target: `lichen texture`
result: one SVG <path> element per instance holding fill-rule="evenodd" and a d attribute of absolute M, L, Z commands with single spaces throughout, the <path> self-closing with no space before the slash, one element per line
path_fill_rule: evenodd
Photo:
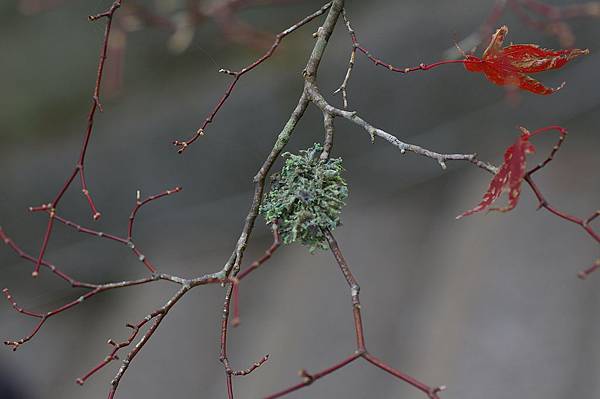
<path fill-rule="evenodd" d="M 300 150 L 299 154 L 283 153 L 286 160 L 281 172 L 274 174 L 272 178 L 270 191 L 266 196 L 260 211 L 268 223 L 277 222 L 283 243 L 287 244 L 298 241 L 309 246 L 311 252 L 317 249 L 327 249 L 327 243 L 323 230 L 334 230 L 340 223 L 340 214 L 348 194 L 347 184 L 341 175 L 343 171 L 341 158 L 321 160 L 320 155 L 323 147 L 319 144 L 315 144 L 307 150 Z"/>

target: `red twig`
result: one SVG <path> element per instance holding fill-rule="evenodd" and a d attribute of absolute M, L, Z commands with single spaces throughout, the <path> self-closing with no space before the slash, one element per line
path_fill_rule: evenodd
<path fill-rule="evenodd" d="M 452 64 L 468 64 L 481 62 L 480 60 L 462 59 L 452 59 L 439 61 L 431 64 L 426 64 L 422 63 L 414 67 L 397 67 L 374 56 L 364 47 L 358 41 L 357 36 L 348 19 L 345 10 L 343 10 L 343 17 L 346 28 L 351 38 L 352 44 L 352 48 L 345 77 L 339 88 L 334 93 L 342 92 L 344 107 L 346 109 L 348 105 L 347 94 L 347 87 L 353 69 L 355 64 L 356 52 L 360 52 L 366 56 L 374 65 L 383 67 L 388 70 L 393 72 L 405 74 L 417 71 L 426 71 L 443 65 Z"/>
<path fill-rule="evenodd" d="M 532 137 L 542 132 L 552 130 L 557 130 L 560 134 L 559 139 L 546 159 L 526 173 L 524 179 L 530 186 L 539 202 L 539 207 L 543 208 L 562 219 L 581 226 L 587 234 L 591 236 L 596 242 L 600 243 L 600 235 L 589 225 L 598 215 L 598 211 L 595 211 L 589 218 L 582 218 L 572 215 L 560 210 L 549 204 L 539 188 L 532 178 L 532 175 L 537 172 L 542 168 L 546 166 L 549 162 L 553 160 L 555 155 L 564 141 L 567 133 L 566 129 L 559 126 L 549 126 L 537 130 L 531 133 Z"/>
<path fill-rule="evenodd" d="M 404 74 L 420 70 L 425 71 L 435 68 L 442 65 L 451 64 L 460 64 L 473 63 L 478 61 L 466 60 L 463 59 L 459 60 L 444 60 L 429 64 L 422 63 L 417 66 L 413 67 L 406 67 L 402 68 L 396 67 L 375 57 L 369 53 L 367 49 L 356 43 L 355 45 L 357 50 L 364 54 L 367 58 L 377 66 L 381 66 L 393 72 L 403 73 Z"/>
<path fill-rule="evenodd" d="M 236 370 L 232 368 L 228 357 L 227 346 L 228 340 L 229 318 L 230 308 L 234 283 L 229 281 L 226 292 L 222 315 L 220 341 L 220 356 L 219 358 L 224 367 L 226 375 L 226 384 L 228 399 L 234 399 L 233 382 L 233 376 L 244 376 L 249 374 L 264 364 L 268 359 L 269 355 L 267 354 L 248 368 L 243 370 Z"/>
<path fill-rule="evenodd" d="M 175 188 L 149 197 L 143 200 L 139 199 L 139 190 L 136 195 L 136 203 L 129 217 L 127 231 L 127 237 L 125 238 L 115 235 L 99 231 L 85 227 L 59 216 L 55 214 L 53 218 L 59 222 L 82 233 L 114 241 L 127 246 L 134 254 L 139 261 L 143 263 L 148 270 L 152 273 L 156 273 L 157 269 L 153 265 L 136 245 L 132 240 L 132 235 L 133 227 L 137 213 L 141 207 L 151 202 L 161 198 L 181 191 L 181 187 L 175 187 Z"/>
<path fill-rule="evenodd" d="M 551 205 L 549 203 L 537 185 L 528 173 L 524 179 L 531 188 L 539 203 L 539 207 L 545 209 L 560 218 L 575 224 L 581 226 L 585 232 L 597 242 L 600 243 L 600 234 L 594 230 L 587 221 L 588 219 L 581 218 L 562 211 Z"/>
<path fill-rule="evenodd" d="M 128 231 L 128 237 L 124 238 L 111 234 L 105 233 L 84 227 L 55 214 L 51 207 L 47 206 L 39 209 L 51 213 L 50 220 L 59 222 L 82 233 L 118 242 L 131 248 L 133 252 L 145 265 L 152 274 L 151 277 L 135 280 L 104 284 L 96 284 L 84 283 L 76 280 L 44 260 L 40 262 L 20 249 L 0 228 L 0 239 L 21 257 L 39 266 L 46 266 L 55 274 L 75 287 L 89 289 L 89 291 L 78 298 L 60 307 L 45 313 L 37 313 L 25 310 L 17 305 L 6 287 L 3 292 L 15 310 L 22 314 L 41 319 L 30 334 L 19 340 L 5 342 L 6 345 L 10 346 L 15 350 L 21 345 L 31 340 L 37 333 L 48 319 L 79 304 L 101 292 L 109 290 L 143 284 L 162 279 L 182 284 L 181 279 L 172 276 L 156 274 L 156 269 L 135 245 L 131 240 L 131 231 L 137 212 L 143 205 L 171 194 L 179 192 L 180 187 L 155 195 L 151 196 L 142 201 L 137 198 L 136 204 L 129 218 Z M 105 359 L 105 364 L 97 368 L 96 371 L 108 364 L 109 360 Z M 91 373 L 82 380 L 87 379 Z M 48 228 L 53 227 L 50 223 Z"/>
<path fill-rule="evenodd" d="M 126 356 L 122 363 L 122 365 L 114 378 L 111 382 L 111 387 L 108 395 L 108 399 L 113 399 L 117 391 L 119 383 L 131 362 L 153 335 L 164 318 L 166 314 L 167 310 L 160 309 L 151 314 L 148 320 L 154 320 L 146 332 L 141 338 L 139 342 L 134 347 Z M 131 342 L 125 341 L 127 347 Z M 183 293 L 174 301 L 176 302 L 183 294 Z M 101 366 L 98 370 L 103 367 Z"/>
<path fill-rule="evenodd" d="M 3 293 L 14 309 L 20 313 L 39 319 L 39 321 L 31 332 L 26 336 L 18 340 L 8 340 L 3 343 L 8 346 L 12 347 L 13 350 L 17 350 L 20 346 L 29 341 L 36 335 L 47 320 L 54 316 L 72 308 L 82 303 L 86 300 L 102 292 L 110 290 L 144 284 L 158 280 L 160 276 L 154 276 L 143 279 L 98 285 L 93 286 L 93 289 L 73 300 L 53 310 L 43 313 L 38 313 L 25 310 L 17 305 L 12 296 L 7 288 L 3 289 Z"/>
<path fill-rule="evenodd" d="M 353 48 L 364 54 L 369 60 L 377 66 L 381 66 L 393 72 L 402 73 L 404 74 L 420 70 L 425 71 L 435 68 L 442 65 L 451 64 L 463 64 L 477 62 L 465 59 L 455 60 L 444 60 L 429 64 L 422 63 L 414 67 L 396 67 L 374 56 L 364 47 L 359 43 L 355 32 L 351 27 L 348 20 L 346 18 L 346 26 L 351 37 Z"/>
<path fill-rule="evenodd" d="M 232 370 L 231 373 L 232 376 L 244 376 L 249 374 L 261 366 L 268 360 L 269 356 L 268 354 L 267 354 L 260 359 L 256 362 L 246 369 L 242 370 Z"/>
<path fill-rule="evenodd" d="M 162 307 L 153 312 L 133 327 L 133 332 L 126 340 L 120 343 L 110 342 L 113 348 L 106 358 L 101 361 L 77 381 L 82 383 L 95 373 L 117 358 L 117 352 L 133 343 L 140 333 L 140 329 L 153 320 L 151 325 L 127 355 L 111 384 L 111 388 L 108 395 L 109 399 L 114 397 L 120 381 L 132 360 L 154 333 L 169 310 L 187 291 L 196 286 L 215 283 L 227 284 L 227 311 L 223 314 L 228 317 L 229 303 L 233 286 L 229 275 L 230 268 L 226 266 L 219 272 L 205 275 L 191 280 L 169 275 L 156 273 L 156 269 L 146 261 L 144 256 L 135 246 L 131 239 L 136 215 L 141 206 L 160 197 L 179 191 L 179 188 L 150 197 L 143 201 L 138 197 L 129 219 L 126 238 L 85 227 L 57 215 L 56 209 L 62 198 L 77 176 L 79 176 L 83 192 L 96 220 L 100 216 L 89 192 L 84 172 L 84 163 L 93 128 L 96 111 L 102 109 L 99 98 L 105 63 L 108 51 L 111 28 L 114 14 L 121 5 L 121 0 L 116 0 L 108 10 L 90 17 L 90 21 L 106 18 L 107 22 L 100 57 L 92 105 L 88 117 L 88 125 L 77 164 L 53 200 L 49 203 L 29 208 L 33 212 L 48 212 L 50 219 L 38 259 L 24 253 L 0 228 L 0 238 L 20 256 L 36 264 L 35 275 L 42 265 L 49 268 L 60 277 L 77 287 L 87 288 L 89 291 L 77 299 L 51 311 L 43 313 L 35 313 L 19 307 L 6 289 L 5 294 L 14 309 L 30 317 L 38 318 L 39 322 L 29 335 L 18 341 L 6 342 L 15 348 L 31 339 L 41 328 L 48 319 L 71 308 L 103 291 L 160 280 L 167 280 L 180 285 L 180 290 Z M 82 283 L 61 272 L 53 265 L 44 260 L 44 254 L 52 232 L 54 220 L 82 233 L 107 239 L 129 246 L 152 273 L 152 276 L 144 279 L 104 284 Z M 297 29 L 325 12 L 332 5 L 328 3 L 319 10 L 277 35 L 274 43 L 270 50 L 253 64 L 237 72 L 223 71 L 235 76 L 234 81 L 225 97 L 227 97 L 240 76 L 254 68 L 271 56 L 282 39 Z M 267 361 L 267 354 L 246 369 L 235 370 L 230 367 L 226 354 L 227 317 L 223 317 L 222 360 L 228 376 L 228 393 L 233 398 L 232 376 L 243 376 L 251 373 Z M 239 260 L 244 248 L 237 248 L 235 253 Z M 265 259 L 250 268 L 248 272 L 256 269 Z M 337 17 L 329 21 L 331 30 Z M 307 104 L 306 95 L 300 100 Z M 224 98 L 215 112 L 222 106 Z M 277 154 L 280 150 L 274 149 L 273 153 Z M 339 10 L 331 15 L 339 15 Z M 273 161 L 264 163 L 268 166 Z M 253 220 L 251 211 L 249 217 Z"/>
<path fill-rule="evenodd" d="M 222 277 L 218 274 L 209 274 L 193 279 L 185 279 L 178 277 L 162 274 L 157 276 L 156 278 L 170 281 L 180 285 L 180 289 L 161 307 L 149 314 L 141 321 L 137 323 L 138 329 L 151 320 L 155 320 L 138 342 L 127 354 L 123 360 L 122 364 L 117 373 L 111 382 L 111 387 L 108 395 L 108 399 L 113 399 L 115 395 L 121 380 L 133 360 L 154 334 L 162 321 L 177 302 L 192 288 L 209 284 L 223 284 L 228 280 Z M 88 372 L 84 377 L 88 378 L 96 372 L 112 361 L 115 354 L 114 349 L 118 350 L 129 346 L 134 340 L 138 333 L 133 325 L 135 334 L 133 334 L 125 341 L 116 345 L 106 358 Z M 252 371 L 264 363 L 267 360 L 263 358 L 257 364 L 250 367 L 248 373 Z"/>
<path fill-rule="evenodd" d="M 582 279 L 585 279 L 591 274 L 597 270 L 600 269 L 600 259 L 597 259 L 590 267 L 586 269 L 581 271 L 578 273 L 578 277 Z"/>
<path fill-rule="evenodd" d="M 109 398 L 113 398 L 116 392 L 117 387 L 123 375 L 136 355 L 147 342 L 153 334 L 162 320 L 168 312 L 179 300 L 183 295 L 193 288 L 202 285 L 224 283 L 228 279 L 223 279 L 217 274 L 209 274 L 191 280 L 171 275 L 154 273 L 149 277 L 133 280 L 102 284 L 83 283 L 74 279 L 58 270 L 55 266 L 44 261 L 42 265 L 48 267 L 56 274 L 68 282 L 74 287 L 85 288 L 90 290 L 78 298 L 50 311 L 40 313 L 27 310 L 19 306 L 13 298 L 8 289 L 4 288 L 3 293 L 14 310 L 29 317 L 40 319 L 29 334 L 18 340 L 6 340 L 5 344 L 15 350 L 25 343 L 31 340 L 41 329 L 47 320 L 76 306 L 102 292 L 122 288 L 146 284 L 157 281 L 162 280 L 177 284 L 182 287 L 164 305 L 148 315 L 135 325 L 128 325 L 133 331 L 127 339 L 119 344 L 110 339 L 109 343 L 113 348 L 108 355 L 89 371 L 76 381 L 82 385 L 87 379 L 113 361 L 118 359 L 117 355 L 120 350 L 129 346 L 137 337 L 140 329 L 153 319 L 154 322 L 136 345 L 127 355 L 120 369 L 111 383 L 111 389 L 109 393 Z M 35 263 L 35 258 L 25 253 L 0 229 L 0 238 L 19 255 L 30 262 Z M 268 355 L 260 360 L 247 369 L 239 371 L 231 371 L 235 375 L 247 375 L 266 362 Z"/>
<path fill-rule="evenodd" d="M 343 256 L 340 248 L 331 231 L 323 229 L 323 233 L 327 239 L 331 251 L 350 289 L 353 312 L 355 334 L 356 338 L 356 349 L 353 354 L 317 373 L 311 374 L 302 369 L 299 375 L 303 378 L 302 382 L 270 395 L 265 398 L 270 399 L 279 398 L 309 385 L 315 381 L 335 371 L 348 365 L 358 358 L 362 358 L 391 375 L 407 383 L 426 394 L 429 399 L 439 399 L 438 394 L 446 388 L 444 386 L 432 387 L 392 367 L 366 350 L 365 338 L 362 319 L 360 297 L 359 299 L 360 287 Z"/>
<path fill-rule="evenodd" d="M 174 188 L 155 195 L 150 196 L 143 200 L 140 199 L 140 193 L 141 192 L 137 191 L 136 196 L 136 203 L 130 214 L 129 218 L 128 229 L 128 240 L 131 240 L 136 215 L 140 208 L 149 203 L 156 200 L 166 196 L 168 196 L 179 192 L 183 189 L 180 187 L 176 187 Z"/>
<path fill-rule="evenodd" d="M 531 137 L 543 132 L 555 130 L 559 133 L 559 138 L 557 142 L 553 147 L 547 158 L 534 167 L 525 174 L 524 180 L 529 185 L 537 199 L 539 208 L 544 208 L 549 212 L 562 219 L 580 226 L 588 235 L 598 243 L 600 243 L 600 234 L 591 226 L 591 222 L 600 215 L 600 211 L 596 211 L 590 216 L 586 218 L 581 218 L 558 209 L 550 204 L 538 186 L 533 180 L 532 176 L 552 161 L 566 138 L 567 130 L 559 126 L 548 126 L 537 130 L 531 133 Z M 579 273 L 579 277 L 584 278 L 588 276 L 600 267 L 598 265 L 599 261 L 597 261 L 591 267 Z"/>
<path fill-rule="evenodd" d="M 273 238 L 273 243 L 258 260 L 254 261 L 247 269 L 243 270 L 235 277 L 229 277 L 229 284 L 226 290 L 221 323 L 220 346 L 220 359 L 225 369 L 227 390 L 229 399 L 233 399 L 234 395 L 233 390 L 233 376 L 244 376 L 249 374 L 268 360 L 268 355 L 266 355 L 260 360 L 245 370 L 234 370 L 231 366 L 228 358 L 227 347 L 229 324 L 229 318 L 231 303 L 233 300 L 234 314 L 232 322 L 232 326 L 239 326 L 239 284 L 242 279 L 257 269 L 268 260 L 272 257 L 273 253 L 280 247 L 281 243 L 277 222 L 272 224 Z"/>
<path fill-rule="evenodd" d="M 32 273 L 32 277 L 38 277 L 39 271 L 43 258 L 43 256 L 46 250 L 52 230 L 54 220 L 55 216 L 55 212 L 53 208 L 49 213 L 49 216 L 45 233 L 43 237 L 40 252 L 33 271 Z"/>
<path fill-rule="evenodd" d="M 361 357 L 361 353 L 355 353 L 327 368 L 315 373 L 309 373 L 305 370 L 300 370 L 299 374 L 303 381 L 299 383 L 265 397 L 265 399 L 275 399 L 289 394 L 311 384 L 317 380 L 322 378 L 351 363 L 358 358 Z"/>
<path fill-rule="evenodd" d="M 203 135 L 208 125 L 212 122 L 214 118 L 223 106 L 235 87 L 241 77 L 255 68 L 271 57 L 283 39 L 290 34 L 319 16 L 324 14 L 331 5 L 331 3 L 327 3 L 314 13 L 304 18 L 293 25 L 277 34 L 272 45 L 262 56 L 252 63 L 238 71 L 233 71 L 222 68 L 219 72 L 231 75 L 233 79 L 220 99 L 204 121 L 201 126 L 191 138 L 184 141 L 176 140 L 172 143 L 178 147 L 178 152 L 181 153 L 190 145 Z"/>
<path fill-rule="evenodd" d="M 38 275 L 41 264 L 51 236 L 55 212 L 62 198 L 74 180 L 77 175 L 79 175 L 83 193 L 92 211 L 93 220 L 99 219 L 101 215 L 98 211 L 90 194 L 85 177 L 84 166 L 86 154 L 93 130 L 96 111 L 98 110 L 103 111 L 100 102 L 100 93 L 103 74 L 113 18 L 116 11 L 121 5 L 122 0 L 116 0 L 107 11 L 89 17 L 90 21 L 94 21 L 103 18 L 107 19 L 104 35 L 103 43 L 101 47 L 95 85 L 92 97 L 92 104 L 88 114 L 86 131 L 78 160 L 73 170 L 53 200 L 48 204 L 37 207 L 29 208 L 33 211 L 43 209 L 49 209 L 49 217 L 46 230 L 35 266 L 31 276 L 35 277 Z"/>
<path fill-rule="evenodd" d="M 90 288 L 90 286 L 85 283 L 80 282 L 58 269 L 55 265 L 44 260 L 41 263 L 41 265 L 49 269 L 53 273 L 74 287 L 81 287 Z M 11 238 L 7 236 L 2 228 L 0 228 L 0 239 L 16 253 L 20 257 L 30 262 L 31 263 L 36 264 L 37 258 L 33 257 L 22 250 Z"/>
<path fill-rule="evenodd" d="M 445 168 L 445 160 L 467 160 L 489 171 L 496 169 L 476 159 L 475 155 L 455 154 L 438 154 L 417 146 L 409 145 L 382 131 L 374 128 L 353 113 L 336 109 L 328 105 L 318 92 L 315 80 L 316 71 L 328 39 L 339 16 L 343 1 L 328 3 L 315 12 L 275 36 L 273 44 L 260 58 L 238 71 L 224 70 L 219 71 L 234 77 L 228 87 L 192 138 L 186 141 L 174 141 L 180 153 L 201 136 L 228 99 L 241 77 L 271 57 L 285 37 L 331 9 L 326 21 L 316 34 L 317 44 L 307 65 L 304 90 L 297 107 L 273 149 L 254 180 L 257 184 L 254 199 L 241 236 L 231 258 L 220 272 L 189 279 L 159 273 L 132 241 L 135 219 L 140 208 L 150 202 L 180 191 L 179 187 L 141 200 L 139 190 L 128 220 L 126 238 L 88 228 L 57 215 L 58 204 L 75 179 L 79 177 L 81 188 L 95 220 L 100 217 L 88 188 L 84 171 L 85 158 L 93 130 L 96 111 L 101 111 L 100 94 L 106 58 L 110 51 L 111 28 L 115 11 L 121 6 L 122 0 L 116 0 L 108 10 L 90 17 L 89 20 L 107 19 L 86 131 L 77 163 L 61 188 L 51 202 L 29 209 L 33 212 L 46 212 L 49 216 L 39 255 L 36 259 L 23 251 L 0 229 L 0 239 L 23 259 L 35 264 L 33 275 L 37 276 L 42 265 L 74 287 L 84 288 L 88 291 L 76 299 L 48 312 L 35 312 L 19 306 L 6 288 L 2 292 L 15 312 L 38 320 L 31 332 L 20 340 L 4 342 L 14 350 L 35 336 L 48 319 L 72 308 L 101 292 L 164 280 L 179 285 L 179 289 L 164 304 L 136 323 L 127 325 L 132 331 L 122 342 L 108 341 L 111 348 L 106 356 L 76 381 L 82 385 L 94 374 L 119 358 L 119 351 L 130 348 L 112 382 L 107 399 L 114 399 L 121 379 L 135 357 L 151 338 L 171 308 L 191 289 L 197 286 L 218 283 L 226 286 L 220 333 L 220 359 L 225 369 L 228 399 L 234 399 L 233 376 L 247 376 L 268 361 L 267 354 L 245 369 L 236 370 L 231 367 L 227 351 L 230 308 L 233 300 L 233 325 L 239 324 L 239 285 L 241 280 L 268 261 L 281 244 L 277 224 L 273 225 L 273 243 L 258 260 L 254 261 L 246 270 L 238 271 L 262 198 L 265 178 L 271 166 L 289 139 L 291 131 L 306 108 L 309 100 L 323 110 L 326 135 L 325 148 L 321 156 L 325 160 L 331 151 L 334 116 L 342 116 L 366 128 L 372 136 L 382 136 L 404 151 L 408 150 L 436 159 Z M 43 258 L 53 229 L 54 221 L 83 233 L 127 245 L 152 274 L 148 277 L 136 280 L 99 284 L 81 282 L 64 273 Z M 339 246 L 329 229 L 324 231 L 331 251 L 350 289 L 356 346 L 354 353 L 316 373 L 300 372 L 301 382 L 271 395 L 267 398 L 278 398 L 305 387 L 361 358 L 378 368 L 418 389 L 432 399 L 437 399 L 444 386 L 434 388 L 396 369 L 367 351 L 359 295 L 360 287 L 342 254 Z M 260 1 L 238 0 L 226 0 L 207 10 L 199 11 L 195 1 L 189 1 L 188 6 L 196 22 L 205 17 L 211 17 L 220 22 L 222 31 L 232 37 L 242 32 L 242 41 L 253 42 L 255 31 L 236 18 L 233 11 Z M 532 136 L 548 130 L 557 130 L 560 134 L 559 140 L 545 160 L 526 173 L 524 178 L 531 187 L 542 207 L 561 218 L 581 226 L 591 237 L 600 243 L 600 236 L 590 225 L 600 214 L 598 210 L 584 220 L 550 206 L 530 176 L 544 167 L 553 159 L 565 137 L 566 130 L 556 125 L 533 131 Z M 373 63 L 395 72 L 404 73 L 431 69 L 445 64 L 479 62 L 470 60 L 448 60 L 406 68 L 398 68 L 375 57 L 360 44 L 344 13 L 346 25 L 352 40 L 352 50 L 346 77 L 338 90 L 342 92 L 347 107 L 346 87 L 351 74 L 357 52 L 361 52 Z M 573 8 L 568 11 L 540 3 L 536 0 L 498 0 L 488 22 L 498 19 L 508 1 L 529 12 L 535 12 L 554 21 L 569 15 L 575 15 L 582 10 Z M 146 17 L 149 24 L 175 29 L 177 28 L 140 7 L 136 9 L 139 17 Z M 579 274 L 583 279 L 600 267 L 600 258 L 589 268 Z"/>
<path fill-rule="evenodd" d="M 119 358 L 117 354 L 119 350 L 126 347 L 130 345 L 137 336 L 141 328 L 148 322 L 153 319 L 144 318 L 141 321 L 134 325 L 128 323 L 126 326 L 132 330 L 132 331 L 128 338 L 123 341 L 118 343 L 110 339 L 107 342 L 107 344 L 113 347 L 113 348 L 107 356 L 94 367 L 81 377 L 76 379 L 76 381 L 79 385 L 83 385 L 91 376 L 103 368 L 107 365 L 114 360 L 118 360 Z"/>

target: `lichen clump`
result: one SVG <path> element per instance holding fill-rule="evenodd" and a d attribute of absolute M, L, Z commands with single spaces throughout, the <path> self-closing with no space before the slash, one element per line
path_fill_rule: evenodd
<path fill-rule="evenodd" d="M 319 159 L 323 148 L 320 144 L 316 144 L 311 148 L 304 150 L 300 150 L 299 154 L 283 153 L 286 160 L 281 172 L 273 175 L 270 192 L 266 196 L 260 212 L 269 223 L 277 222 L 283 243 L 287 244 L 299 241 L 303 244 L 309 246 L 311 253 L 316 249 L 326 249 L 328 245 L 322 229 L 334 230 L 340 223 L 340 214 L 348 194 L 347 184 L 340 174 L 344 171 L 341 158 L 324 160 Z"/>

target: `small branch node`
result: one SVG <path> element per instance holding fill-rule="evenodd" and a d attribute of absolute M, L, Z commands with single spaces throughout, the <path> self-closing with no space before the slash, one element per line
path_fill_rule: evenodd
<path fill-rule="evenodd" d="M 548 202 L 544 199 L 540 199 L 538 202 L 538 204 L 536 210 L 539 210 L 546 207 L 548 204 Z"/>
<path fill-rule="evenodd" d="M 4 341 L 4 344 L 7 346 L 11 347 L 11 349 L 13 352 L 17 350 L 20 346 L 20 343 L 16 341 Z"/>
<path fill-rule="evenodd" d="M 375 143 L 376 130 L 374 129 L 369 129 L 368 132 L 370 136 L 370 139 L 372 143 Z"/>
<path fill-rule="evenodd" d="M 93 97 L 93 101 L 95 105 L 98 109 L 101 112 L 105 111 L 104 110 L 99 98 L 97 95 L 94 95 Z"/>
<path fill-rule="evenodd" d="M 298 374 L 302 379 L 305 384 L 311 384 L 315 379 L 315 377 L 306 370 L 305 369 L 301 369 L 298 373 Z"/>
<path fill-rule="evenodd" d="M 222 68 L 218 70 L 219 73 L 228 74 L 226 75 L 234 76 L 234 77 L 238 75 L 238 72 L 237 72 L 227 69 Z"/>
<path fill-rule="evenodd" d="M 227 369 L 228 374 L 238 376 L 245 376 L 251 373 L 255 370 L 261 366 L 268 360 L 270 354 L 266 354 L 258 361 L 254 363 L 248 368 L 244 370 L 235 371 L 228 368 Z"/>
<path fill-rule="evenodd" d="M 583 280 L 587 279 L 587 277 L 591 274 L 600 269 L 600 258 L 593 263 L 593 265 L 586 269 L 581 271 L 578 273 L 578 277 Z"/>
<path fill-rule="evenodd" d="M 186 149 L 188 145 L 188 143 L 184 141 L 175 140 L 173 143 L 175 146 L 179 147 L 177 152 L 180 154 L 182 154 Z"/>
<path fill-rule="evenodd" d="M 600 210 L 597 210 L 588 218 L 584 221 L 584 227 L 589 226 L 592 221 L 600 216 Z"/>
<path fill-rule="evenodd" d="M 442 392 L 446 390 L 447 388 L 447 386 L 445 385 L 441 385 L 437 387 L 435 388 L 434 388 L 433 392 L 434 394 Z"/>

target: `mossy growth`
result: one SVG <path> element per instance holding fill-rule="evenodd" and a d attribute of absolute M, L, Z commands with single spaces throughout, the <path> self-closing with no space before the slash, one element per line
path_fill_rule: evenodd
<path fill-rule="evenodd" d="M 340 214 L 348 194 L 347 184 L 340 174 L 344 171 L 341 158 L 321 160 L 322 146 L 318 143 L 306 150 L 300 150 L 299 154 L 284 153 L 285 163 L 281 171 L 272 176 L 270 192 L 266 196 L 260 211 L 269 224 L 277 221 L 283 243 L 287 244 L 299 241 L 303 244 L 309 246 L 311 252 L 317 249 L 327 249 L 328 245 L 322 229 L 334 230 L 340 223 Z"/>

